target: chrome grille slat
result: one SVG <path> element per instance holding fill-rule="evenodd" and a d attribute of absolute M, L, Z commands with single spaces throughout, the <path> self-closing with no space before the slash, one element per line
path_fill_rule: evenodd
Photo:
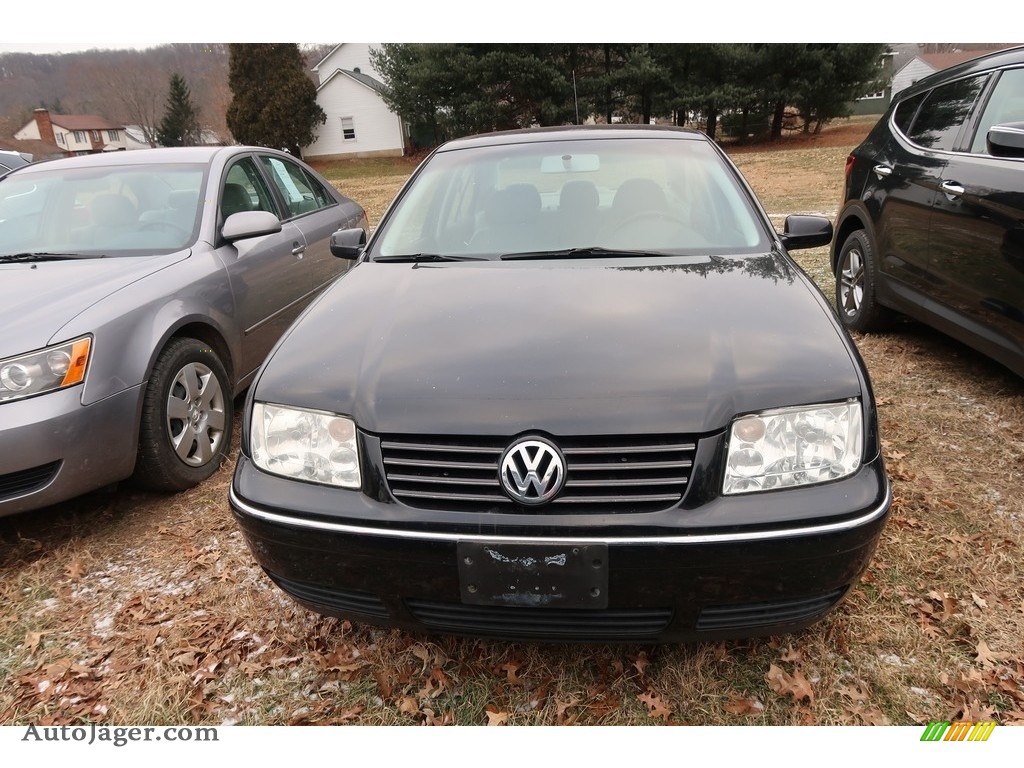
<path fill-rule="evenodd" d="M 426 460 L 394 459 L 384 458 L 385 465 L 410 466 L 415 467 L 434 468 L 457 469 L 492 470 L 497 472 L 497 463 L 491 464 L 468 462 L 449 462 L 437 460 Z"/>
<path fill-rule="evenodd" d="M 672 462 L 662 461 L 660 462 L 626 462 L 587 464 L 581 464 L 573 463 L 570 465 L 574 471 L 602 471 L 624 469 L 632 470 L 645 469 L 673 469 L 688 468 L 693 464 L 689 461 L 680 461 Z"/>
<path fill-rule="evenodd" d="M 687 482 L 686 478 L 681 479 L 676 477 L 661 477 L 657 478 L 628 478 L 620 479 L 608 478 L 596 480 L 568 480 L 565 487 L 580 488 L 605 487 L 628 487 L 682 485 Z"/>
<path fill-rule="evenodd" d="M 649 447 L 640 446 L 628 447 L 578 448 L 563 449 L 563 453 L 566 457 L 581 455 L 617 454 L 640 453 L 666 452 L 689 451 L 695 450 L 696 443 L 684 443 L 675 445 L 665 445 L 659 446 L 657 451 L 653 450 Z"/>
<path fill-rule="evenodd" d="M 524 508 L 507 497 L 499 481 L 499 461 L 515 438 L 468 436 L 464 437 L 398 436 L 381 437 L 380 448 L 389 490 L 398 501 L 413 507 L 470 513 L 507 512 L 537 515 L 557 510 L 559 514 L 596 514 L 649 512 L 668 508 L 680 502 L 687 486 L 697 446 L 695 439 L 681 435 L 552 437 L 565 458 L 567 483 L 551 503 Z"/>

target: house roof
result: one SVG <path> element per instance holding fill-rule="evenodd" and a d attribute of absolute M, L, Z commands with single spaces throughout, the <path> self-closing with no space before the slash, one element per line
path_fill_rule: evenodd
<path fill-rule="evenodd" d="M 50 113 L 50 119 L 51 123 L 67 130 L 123 130 L 124 126 L 116 124 L 99 116 L 91 115 L 60 115 Z"/>
<path fill-rule="evenodd" d="M 64 152 L 58 145 L 42 140 L 20 140 L 8 138 L 0 139 L 0 149 L 14 151 L 32 156 L 35 161 L 63 156 Z"/>
<path fill-rule="evenodd" d="M 1013 47 L 1015 44 L 999 44 L 988 47 L 937 53 L 919 53 L 906 59 L 905 63 L 899 66 L 896 71 L 900 71 L 916 59 L 926 64 L 934 71 L 940 71 L 993 52 Z"/>
<path fill-rule="evenodd" d="M 386 90 L 385 85 L 375 78 L 362 72 L 338 69 L 325 79 L 317 89 L 319 91 L 325 87 L 336 77 L 340 75 L 347 77 L 380 94 Z"/>
<path fill-rule="evenodd" d="M 311 72 L 318 72 L 320 65 L 334 54 L 344 43 L 339 43 L 334 46 L 316 65 L 312 67 Z"/>

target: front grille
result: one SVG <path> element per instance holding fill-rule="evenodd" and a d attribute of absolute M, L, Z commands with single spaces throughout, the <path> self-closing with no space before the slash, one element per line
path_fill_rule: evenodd
<path fill-rule="evenodd" d="M 283 590 L 299 600 L 322 608 L 335 610 L 347 614 L 351 613 L 383 618 L 388 616 L 389 612 L 378 596 L 369 593 L 326 589 L 315 585 L 284 578 L 269 572 L 268 576 Z"/>
<path fill-rule="evenodd" d="M 844 593 L 845 589 L 839 589 L 824 595 L 799 599 L 752 604 L 741 604 L 705 607 L 701 612 L 697 624 L 697 631 L 751 628 L 793 623 L 811 619 L 829 610 L 837 603 Z"/>
<path fill-rule="evenodd" d="M 56 475 L 61 463 L 59 460 L 44 465 L 3 475 L 0 475 L 0 500 L 12 498 L 30 493 L 42 488 L 49 484 Z"/>
<path fill-rule="evenodd" d="M 672 609 L 619 609 L 591 610 L 490 607 L 409 599 L 404 603 L 416 620 L 431 628 L 483 636 L 567 640 L 623 641 L 651 639 L 662 633 L 672 620 Z"/>
<path fill-rule="evenodd" d="M 525 507 L 514 502 L 504 493 L 499 480 L 499 464 L 502 455 L 513 440 L 502 438 L 385 437 L 380 445 L 390 491 L 398 500 L 412 507 L 470 512 L 535 512 L 545 510 L 561 513 L 633 513 L 655 511 L 673 506 L 681 500 L 691 471 L 696 445 L 694 440 L 677 436 L 609 437 L 554 438 L 566 459 L 566 483 L 560 494 L 548 504 L 537 507 Z"/>

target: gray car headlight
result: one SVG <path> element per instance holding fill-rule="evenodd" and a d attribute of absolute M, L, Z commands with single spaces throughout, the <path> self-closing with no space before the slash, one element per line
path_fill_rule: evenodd
<path fill-rule="evenodd" d="M 776 410 L 740 417 L 733 422 L 730 433 L 723 490 L 723 494 L 738 494 L 806 485 L 834 480 L 852 474 L 861 465 L 863 434 L 861 406 L 856 400 L 840 404 L 828 404 Z"/>
<path fill-rule="evenodd" d="M 24 355 L 0 360 L 0 402 L 6 402 L 40 394 L 76 385 L 84 380 L 88 365 L 91 341 L 88 336 L 76 340 L 53 346 Z"/>
<path fill-rule="evenodd" d="M 253 460 L 257 467 L 271 473 L 295 479 L 355 489 L 360 487 L 361 483 L 355 424 L 350 418 L 330 413 L 255 402 L 253 408 L 250 431 L 250 446 Z"/>

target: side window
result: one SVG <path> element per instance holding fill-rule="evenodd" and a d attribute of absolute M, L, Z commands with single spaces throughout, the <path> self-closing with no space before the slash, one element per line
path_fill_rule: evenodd
<path fill-rule="evenodd" d="M 993 91 L 981 117 L 971 148 L 972 153 L 987 153 L 986 136 L 989 129 L 995 125 L 1024 121 L 1024 69 L 1015 69 L 1003 72 Z"/>
<path fill-rule="evenodd" d="M 913 143 L 929 149 L 949 151 L 953 149 L 961 129 L 986 81 L 987 75 L 958 80 L 938 87 L 931 91 L 922 106 L 907 135 Z"/>
<path fill-rule="evenodd" d="M 903 135 L 908 135 L 910 127 L 917 110 L 927 93 L 926 92 L 899 103 L 895 110 L 893 119 L 894 123 Z"/>
<path fill-rule="evenodd" d="M 261 160 L 273 183 L 277 188 L 286 205 L 289 218 L 320 209 L 333 201 L 323 188 L 306 174 L 300 167 L 293 163 L 277 157 L 262 156 Z"/>
<path fill-rule="evenodd" d="M 265 211 L 280 215 L 271 195 L 253 159 L 246 157 L 232 165 L 226 176 L 220 203 L 222 220 L 234 213 L 246 211 Z"/>

